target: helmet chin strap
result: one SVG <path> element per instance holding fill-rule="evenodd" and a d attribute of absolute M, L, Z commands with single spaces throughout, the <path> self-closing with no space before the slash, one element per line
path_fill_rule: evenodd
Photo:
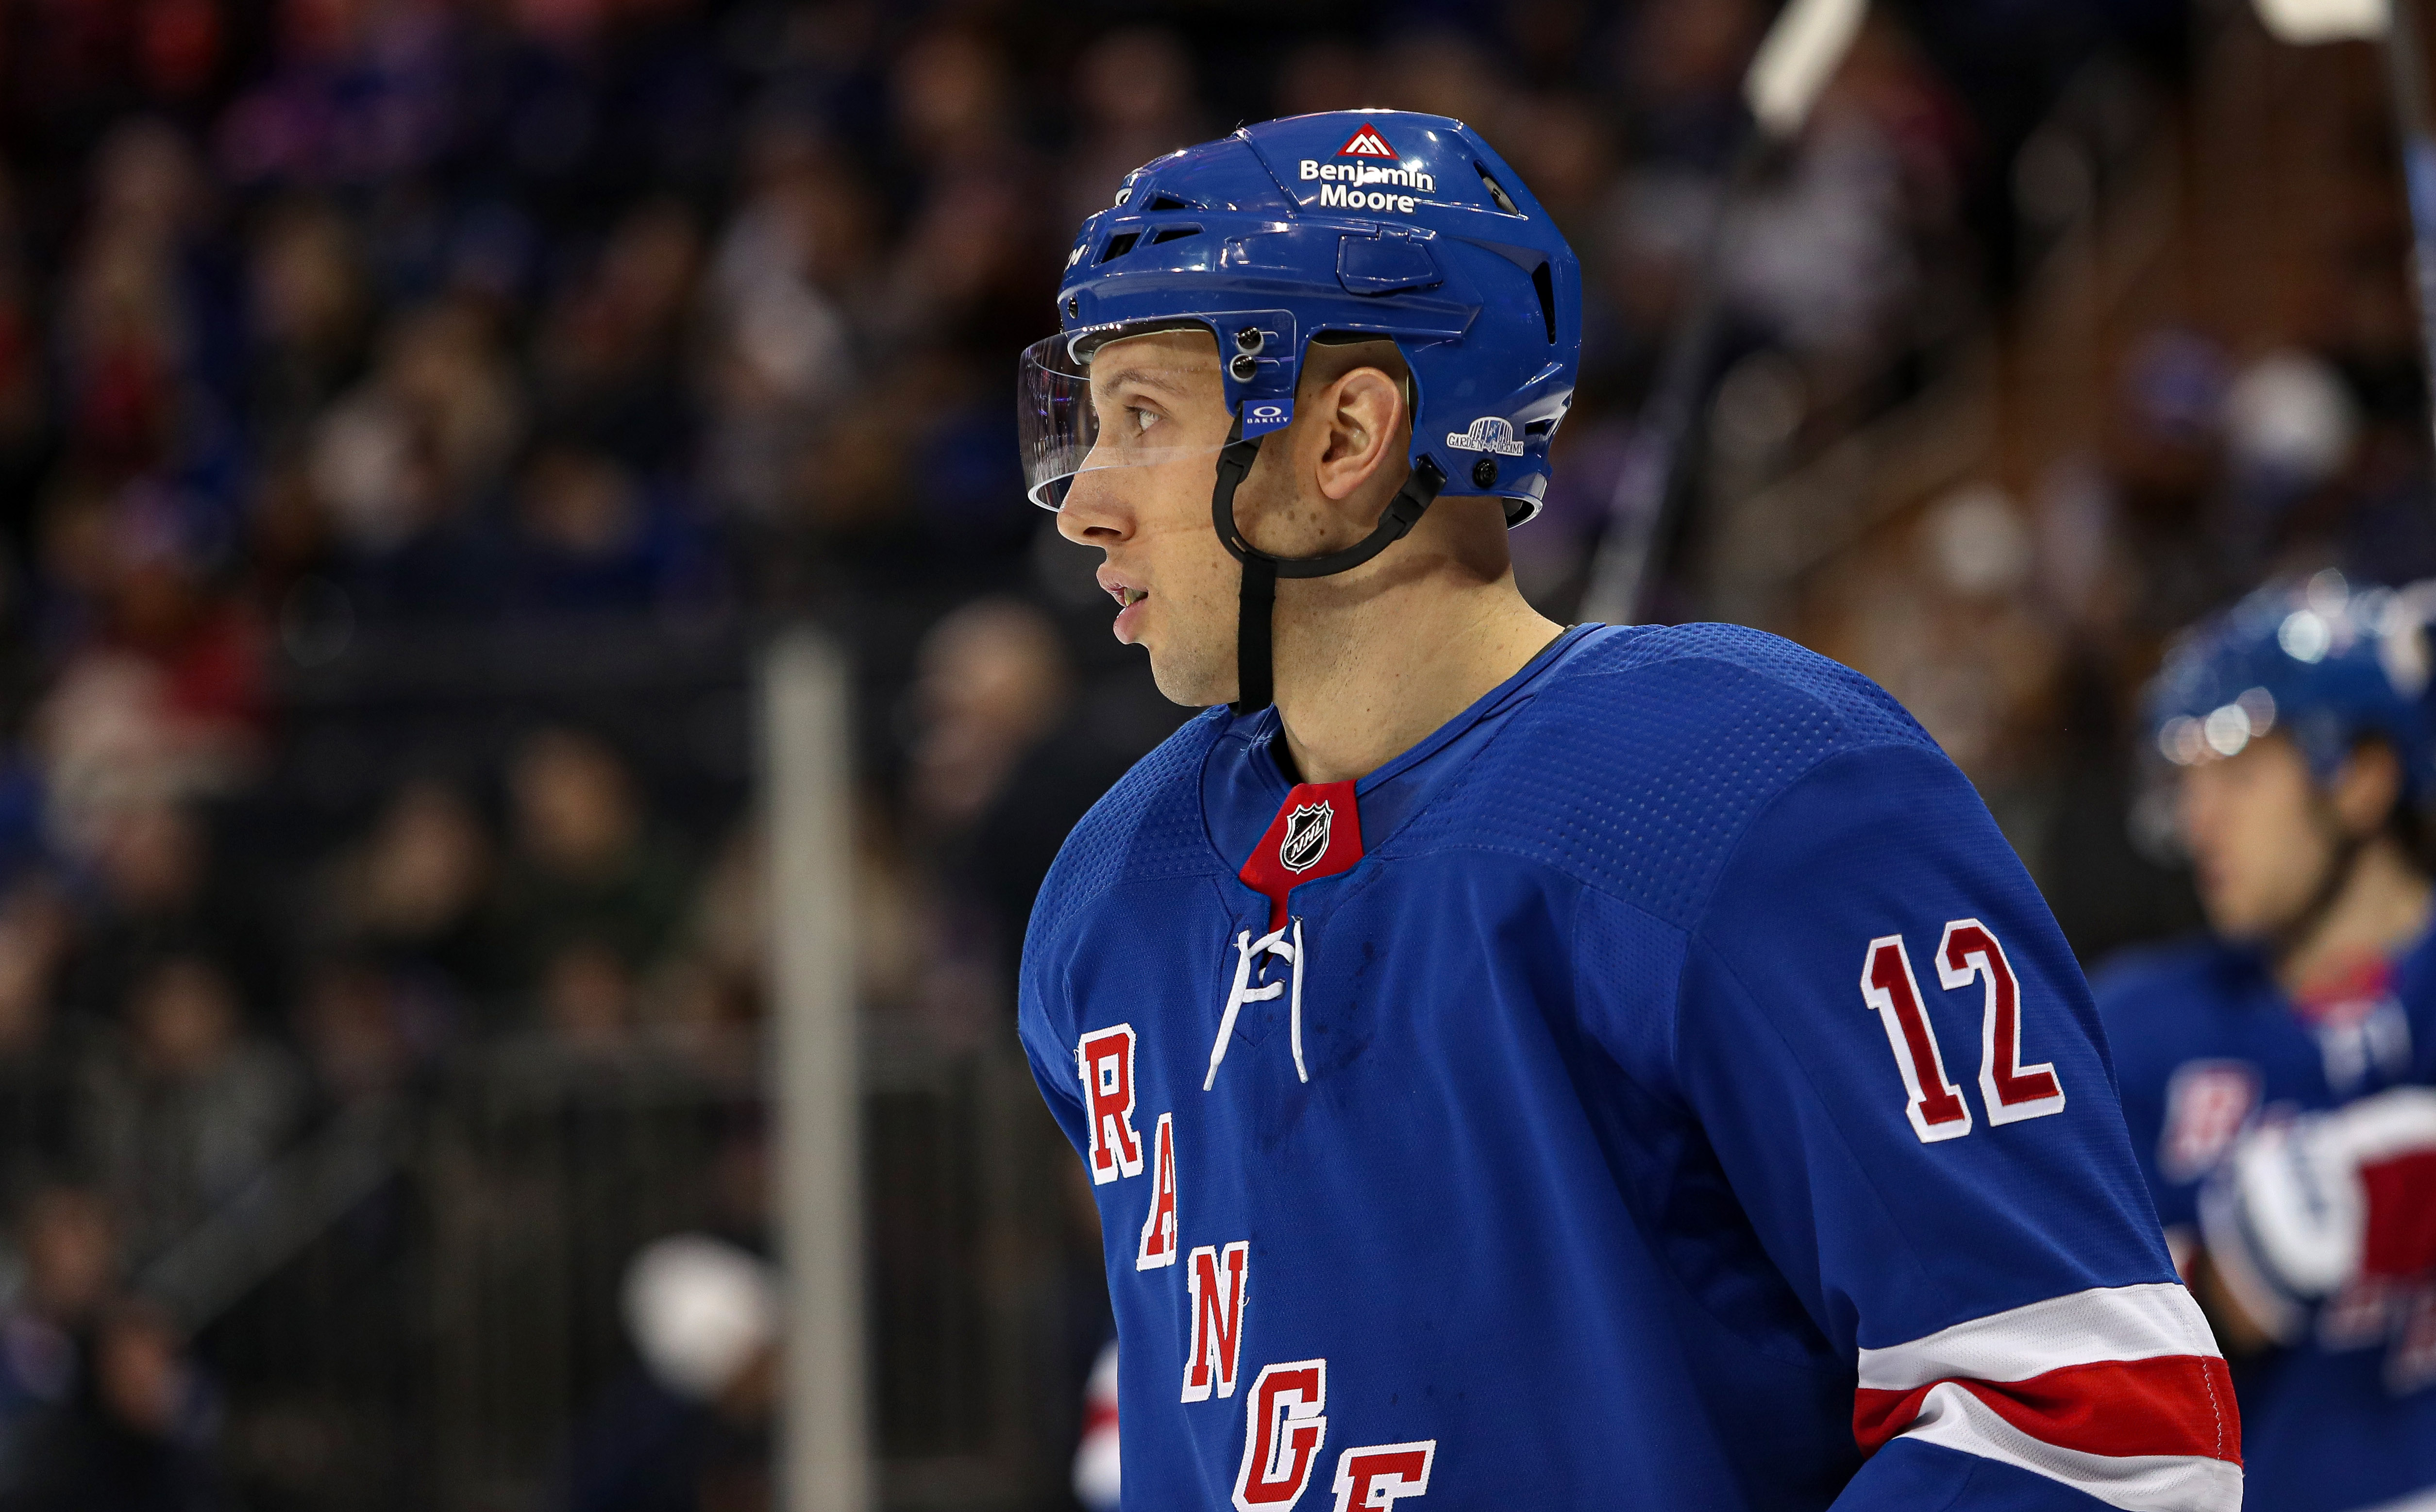
<path fill-rule="evenodd" d="M 1262 437 L 1244 438 L 1242 415 L 1238 411 L 1228 442 L 1220 454 L 1212 497 L 1213 524 L 1224 546 L 1243 565 L 1238 631 L 1238 695 L 1230 708 L 1239 715 L 1259 710 L 1274 701 L 1273 634 L 1276 584 L 1279 578 L 1316 578 L 1340 574 L 1365 564 L 1411 531 L 1447 483 L 1447 474 L 1426 454 L 1415 461 L 1410 476 L 1385 508 L 1377 526 L 1364 540 L 1345 549 L 1311 558 L 1279 558 L 1249 546 L 1234 520 L 1233 500 L 1237 490 L 1256 461 Z"/>
<path fill-rule="evenodd" d="M 2306 942 L 2331 911 L 2353 874 L 2360 857 L 2375 835 L 2352 835 L 2345 830 L 2330 801 L 2320 795 L 2312 803 L 2329 847 L 2326 869 L 2306 904 L 2290 923 L 2277 932 L 2277 956 L 2286 956 Z"/>

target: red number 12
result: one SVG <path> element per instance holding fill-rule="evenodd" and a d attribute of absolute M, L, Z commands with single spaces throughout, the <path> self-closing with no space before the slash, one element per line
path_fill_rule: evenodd
<path fill-rule="evenodd" d="M 1991 1124 L 2003 1124 L 2061 1112 L 2066 1102 L 2052 1064 L 2021 1065 L 2021 1006 L 2018 982 L 1992 930 L 1974 918 L 1947 923 L 1935 957 L 1941 987 L 1949 991 L 1969 985 L 1975 977 L 1983 982 L 1983 1053 L 1978 1084 Z M 1948 1075 L 1901 935 L 1887 935 L 1870 942 L 1859 982 L 1866 1003 L 1879 1015 L 1905 1087 L 1907 1120 L 1923 1143 L 1968 1136 L 1974 1125 L 1969 1106 Z"/>

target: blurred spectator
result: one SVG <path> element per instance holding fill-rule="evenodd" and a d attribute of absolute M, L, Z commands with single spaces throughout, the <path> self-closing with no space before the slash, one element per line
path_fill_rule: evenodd
<path fill-rule="evenodd" d="M 652 200 L 629 212 L 615 230 L 589 276 L 575 283 L 548 314 L 536 344 L 539 410 L 548 426 L 609 451 L 627 466 L 652 476 L 685 464 L 693 440 L 692 397 L 687 386 L 694 296 L 704 249 L 693 214 L 681 200 Z"/>
<path fill-rule="evenodd" d="M 732 1243 L 695 1232 L 662 1239 L 646 1247 L 628 1267 L 622 1297 L 624 1320 L 642 1367 L 622 1377 L 575 1435 L 558 1504 L 568 1512 L 724 1512 L 773 1507 L 766 1450 L 774 1410 L 780 1337 L 777 1290 L 769 1264 Z"/>
<path fill-rule="evenodd" d="M 983 600 L 966 605 L 942 619 L 922 643 L 919 679 L 914 690 L 922 733 L 914 749 L 910 791 L 914 812 L 926 828 L 949 835 L 972 826 L 1001 791 L 1017 762 L 1063 715 L 1070 693 L 1070 673 L 1053 628 L 1038 611 L 1018 601 Z"/>
<path fill-rule="evenodd" d="M 722 237 L 711 274 L 711 391 L 718 403 L 706 460 L 716 496 L 751 516 L 767 519 L 780 512 L 798 456 L 820 411 L 848 391 L 858 370 L 843 300 L 865 295 L 875 249 L 874 207 L 848 167 L 800 130 L 774 125 L 754 145 L 754 185 Z"/>
<path fill-rule="evenodd" d="M 21 1512 L 207 1512 L 228 1505 L 213 1456 L 219 1416 L 218 1398 L 189 1357 L 175 1329 L 156 1309 L 124 1302 L 105 1311 L 91 1335 L 90 1368 L 79 1373 L 73 1396 L 27 1422 L 19 1444 L 21 1456 L 0 1495 L 0 1508 Z"/>
<path fill-rule="evenodd" d="M 491 319 L 475 304 L 463 300 L 429 305 L 395 320 L 382 339 L 372 374 L 323 412 L 312 447 L 311 483 L 332 516 L 336 536 L 350 557 L 349 579 L 368 613 L 395 618 L 488 609 L 495 598 L 494 568 L 471 525 L 471 507 L 499 482 L 512 460 L 525 424 L 521 384 L 496 343 Z"/>
<path fill-rule="evenodd" d="M 203 820 L 192 808 L 166 801 L 136 801 L 111 810 L 97 820 L 91 853 L 95 884 L 71 969 L 68 992 L 77 1010 L 96 1020 L 117 1010 L 137 972 L 163 956 L 183 952 L 208 959 L 235 975 L 249 996 L 261 1002 L 277 990 L 269 944 L 248 898 L 233 890 L 215 887 Z"/>
<path fill-rule="evenodd" d="M 563 944 L 546 960 L 539 989 L 542 1023 L 560 1044 L 580 1053 L 611 1051 L 622 1046 L 634 1022 L 635 987 L 631 967 L 610 945 L 596 939 L 575 939 Z"/>
<path fill-rule="evenodd" d="M 275 203 L 261 217 L 252 239 L 248 285 L 252 346 L 248 385 L 249 416 L 266 461 L 280 461 L 302 452 L 322 409 L 355 378 L 363 360 L 369 307 L 354 227 L 335 204 L 301 198 Z"/>
<path fill-rule="evenodd" d="M 512 604 L 524 614 L 645 612 L 705 600 L 715 579 L 707 544 L 685 510 L 610 454 L 561 443 L 543 446 L 525 467 L 516 493 L 516 561 L 510 587 Z"/>
<path fill-rule="evenodd" d="M 417 1016 L 408 992 L 374 960 L 339 955 L 327 960 L 308 974 L 297 1017 L 297 1038 L 304 1051 L 314 1088 L 339 1106 L 395 1096 L 406 1090 L 420 1065 L 437 1049 L 442 1026 L 432 1021 L 437 1012 Z"/>
<path fill-rule="evenodd" d="M 510 776 L 514 849 L 500 879 L 497 923 L 508 980 L 545 998 L 551 1014 L 567 1013 L 563 1028 L 581 1026 L 586 1035 L 624 1020 L 633 980 L 660 960 L 682 912 L 688 883 L 687 871 L 668 840 L 654 831 L 628 768 L 607 746 L 567 729 L 547 729 L 530 738 L 518 751 Z"/>
<path fill-rule="evenodd" d="M 492 842 L 478 816 L 459 791 L 440 783 L 417 779 L 402 785 L 384 806 L 369 836 L 334 864 L 320 896 L 329 914 L 323 927 L 337 940 L 397 969 L 430 978 L 432 989 L 453 999 L 470 999 L 491 988 L 496 969 L 481 910 L 493 875 Z"/>
<path fill-rule="evenodd" d="M 267 1167 L 295 1131 L 304 1090 L 299 1069 L 285 1051 L 247 1029 L 233 982 L 207 956 L 174 953 L 139 971 L 130 985 L 113 1045 L 96 1058 L 88 1075 L 89 1138 L 103 1180 L 130 1223 L 130 1249 L 148 1256 L 182 1236 Z"/>
<path fill-rule="evenodd" d="M 65 905 L 44 878 L 22 881 L 0 900 L 0 1202 L 10 1211 L 43 1182 L 71 1173 L 76 1152 L 75 1034 L 61 1017 L 60 978 L 72 925 Z"/>
<path fill-rule="evenodd" d="M 96 1190 L 52 1185 L 33 1193 L 18 1207 L 15 1242 L 23 1271 L 0 1326 L 0 1484 L 5 1484 L 10 1468 L 25 1464 L 24 1436 L 42 1413 L 66 1404 L 86 1369 L 80 1353 L 99 1309 L 120 1282 L 116 1227 L 104 1198 Z"/>

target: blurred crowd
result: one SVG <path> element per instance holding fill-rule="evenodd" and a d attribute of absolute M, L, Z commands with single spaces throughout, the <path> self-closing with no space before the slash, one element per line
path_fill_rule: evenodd
<path fill-rule="evenodd" d="M 1162 25 L 1008 0 L 24 0 L 0 9 L 0 1509 L 385 1504 L 359 1486 L 332 1502 L 282 1492 L 236 1451 L 247 1405 L 210 1333 L 141 1285 L 299 1144 L 352 1109 L 410 1102 L 464 1057 L 517 1046 L 578 1062 L 747 1060 L 761 1009 L 757 834 L 738 779 L 711 802 L 675 803 L 609 722 L 489 709 L 478 758 L 431 764 L 358 740 L 343 803 L 321 800 L 292 716 L 298 688 L 466 669 L 520 645 L 718 640 L 792 615 L 824 619 L 857 653 L 861 762 L 860 971 L 873 1021 L 938 1055 L 1004 1052 L 1014 955 L 1032 892 L 1072 819 L 1177 720 L 1107 634 L 1089 563 L 1023 500 L 1016 468 L 1013 355 L 1054 322 L 1049 297 L 1070 232 L 1136 164 L 1247 118 L 1368 104 L 1442 112 L 1479 126 L 1561 221 L 1586 263 L 1587 369 L 1544 517 L 1515 541 L 1526 592 L 1564 617 L 1647 443 L 1634 424 L 1696 270 L 1715 269 L 1727 318 L 1723 465 L 1775 466 L 1919 392 L 1985 314 L 1994 265 L 1977 187 L 2005 163 L 1950 82 L 1892 21 L 1873 19 L 1798 151 L 1721 211 L 1741 129 L 1736 83 L 1767 9 L 1755 0 L 1182 9 Z M 766 1505 L 747 1433 L 685 1473 L 610 1473 L 636 1445 L 610 1399 L 545 1482 L 584 1508 Z M 1039 1505 L 1057 1506 L 1100 1335 L 1093 1238 L 1064 1247 L 1047 1339 Z M 2134 385 L 2166 427 L 2223 363 L 2163 351 Z M 2123 552 L 2183 518 L 2118 468 Z M 742 1296 L 765 1234 L 738 1219 L 707 1285 Z M 303 854 L 262 858 L 265 817 L 310 809 Z M 2117 603 L 2094 565 L 2074 603 Z"/>

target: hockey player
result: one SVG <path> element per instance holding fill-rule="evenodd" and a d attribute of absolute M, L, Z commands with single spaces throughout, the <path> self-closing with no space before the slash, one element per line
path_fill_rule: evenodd
<path fill-rule="evenodd" d="M 2097 995 L 2116 1058 L 2127 1121 L 2173 1247 L 2236 1360 L 2253 1504 L 2286 1512 L 2436 1507 L 2436 949 L 2419 817 L 2436 784 L 2436 739 L 2428 710 L 2427 591 L 2353 593 L 2330 571 L 2305 584 L 2269 587 L 2187 638 L 2169 658 L 2153 693 L 2153 735 L 2177 775 L 2183 827 L 2213 940 L 2135 953 L 2100 974 Z"/>
<path fill-rule="evenodd" d="M 1143 646 L 1168 696 L 1212 706 L 1131 772 L 1073 831 L 1037 900 L 1024 950 L 1019 1029 L 1041 1086 L 1096 1184 L 1119 1331 L 1123 1501 L 1135 1508 L 1892 1509 L 2237 1507 L 2239 1431 L 2222 1360 L 2169 1261 L 2126 1138 L 2089 996 L 2045 909 L 1967 782 L 1904 712 L 1865 679 L 1770 636 L 1730 627 L 1559 628 L 1516 594 L 1504 532 L 1534 512 L 1577 368 L 1580 275 L 1567 245 L 1505 162 L 1455 120 L 1379 111 L 1276 120 L 1150 163 L 1081 229 L 1057 299 L 1063 330 L 1026 354 L 1028 481 L 1070 539 L 1101 547 L 1120 639 Z"/>

